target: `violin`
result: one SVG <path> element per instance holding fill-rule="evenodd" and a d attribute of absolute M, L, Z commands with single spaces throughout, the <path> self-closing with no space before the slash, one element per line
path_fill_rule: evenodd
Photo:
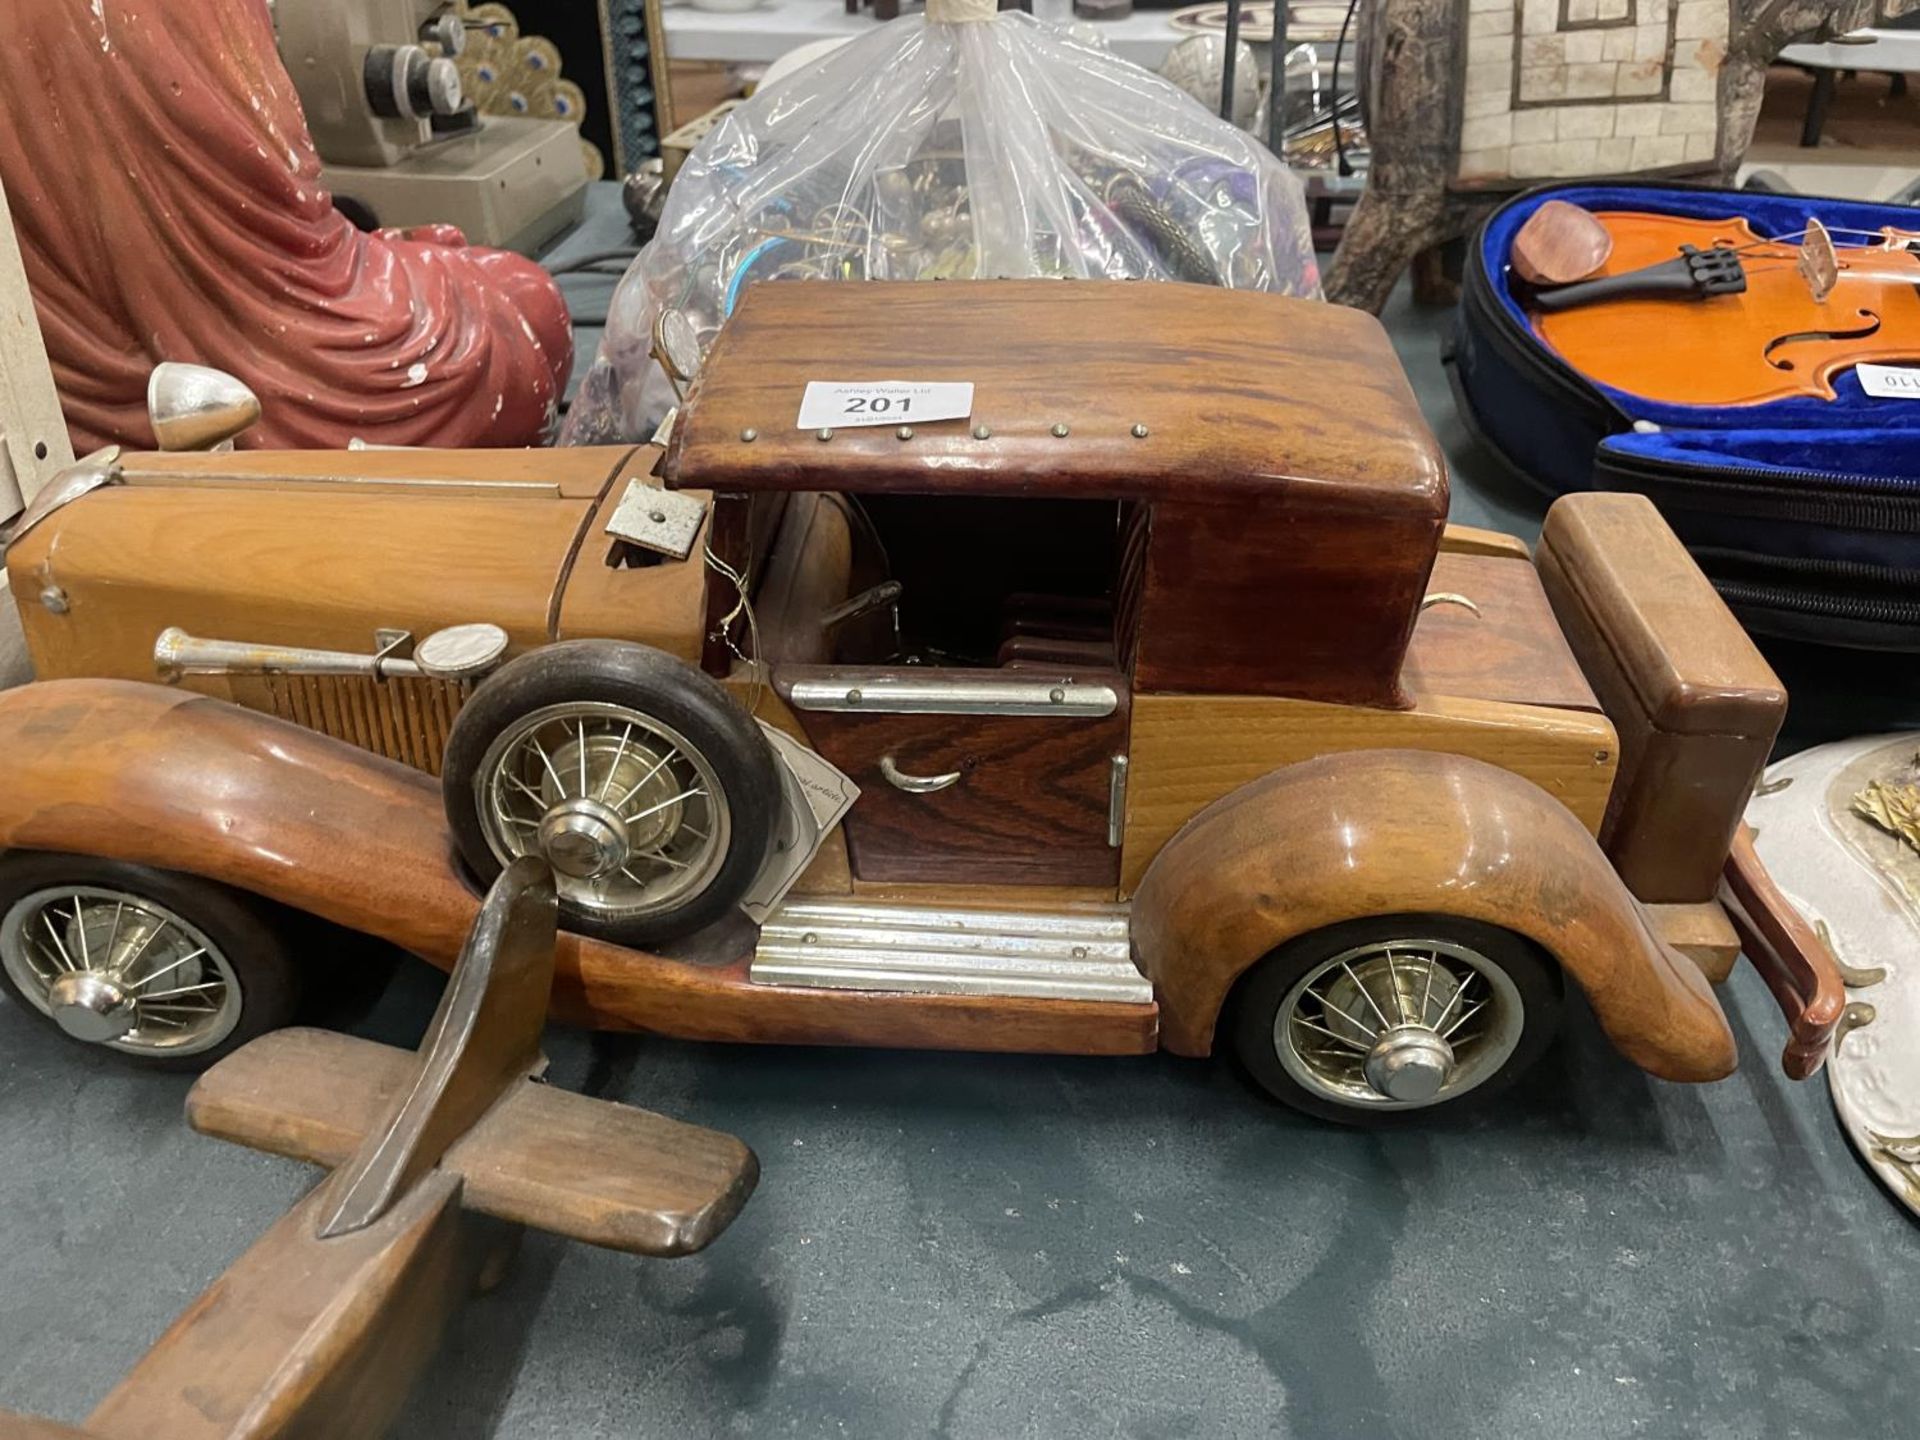
<path fill-rule="evenodd" d="M 1527 287 L 1527 308 L 1533 330 L 1548 347 L 1582 373 L 1604 385 L 1657 402 L 1738 408 L 1801 395 L 1834 400 L 1833 377 L 1858 362 L 1920 361 L 1920 230 L 1839 231 L 1857 245 L 1837 246 L 1828 228 L 1813 220 L 1805 232 L 1782 238 L 1762 237 L 1744 218 L 1706 219 L 1622 211 L 1591 213 L 1611 244 L 1592 277 L 1548 287 Z"/>

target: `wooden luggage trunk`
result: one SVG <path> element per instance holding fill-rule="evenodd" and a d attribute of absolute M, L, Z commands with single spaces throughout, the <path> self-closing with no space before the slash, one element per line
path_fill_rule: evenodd
<path fill-rule="evenodd" d="M 1550 511 L 1535 560 L 1543 583 L 1581 667 L 1620 735 L 1620 767 L 1600 834 L 1602 844 L 1632 892 L 1645 903 L 1693 903 L 1714 898 L 1736 826 L 1785 717 L 1786 694 L 1780 682 L 1675 538 L 1643 496 L 1587 496 L 1579 506 L 1561 504 Z"/>

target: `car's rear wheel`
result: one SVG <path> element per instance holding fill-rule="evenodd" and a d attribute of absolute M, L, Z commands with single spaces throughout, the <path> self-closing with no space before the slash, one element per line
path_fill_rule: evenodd
<path fill-rule="evenodd" d="M 1451 917 L 1412 915 L 1370 918 L 1337 924 L 1287 942 L 1258 964 L 1239 990 L 1234 1047 L 1251 1076 L 1274 1097 L 1315 1116 L 1356 1124 L 1390 1123 L 1411 1113 L 1486 1101 L 1515 1082 L 1547 1049 L 1559 1024 L 1564 988 L 1557 964 L 1530 941 L 1497 927 Z"/>
<path fill-rule="evenodd" d="M 537 853 L 553 865 L 565 927 L 635 947 L 679 939 L 717 920 L 739 901 L 765 862 L 781 793 L 773 751 L 755 723 L 709 676 L 662 652 L 629 642 L 575 641 L 547 646 L 513 660 L 480 686 L 462 709 L 449 736 L 443 774 L 447 812 L 464 860 L 484 885 L 514 858 Z"/>
<path fill-rule="evenodd" d="M 17 850 L 0 857 L 0 981 L 20 1004 L 77 1042 L 105 1048 L 162 1068 L 199 1069 L 293 1017 L 299 990 L 294 962 L 267 908 L 247 895 L 196 877 L 102 858 Z"/>

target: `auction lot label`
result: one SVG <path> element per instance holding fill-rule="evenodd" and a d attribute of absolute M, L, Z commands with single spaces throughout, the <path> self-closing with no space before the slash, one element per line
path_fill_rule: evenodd
<path fill-rule="evenodd" d="M 901 380 L 851 382 L 817 381 L 807 383 L 797 421 L 797 428 L 808 429 L 907 424 L 970 417 L 974 387 L 971 382 L 933 382 Z"/>

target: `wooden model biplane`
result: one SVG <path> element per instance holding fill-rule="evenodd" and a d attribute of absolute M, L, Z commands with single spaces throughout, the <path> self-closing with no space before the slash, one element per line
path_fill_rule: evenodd
<path fill-rule="evenodd" d="M 702 1249 L 730 1225 L 758 1178 L 757 1158 L 736 1138 L 541 1084 L 540 1040 L 552 978 L 556 909 L 553 884 L 543 863 L 525 858 L 508 866 L 485 899 L 418 1054 L 330 1032 L 290 1028 L 260 1038 L 225 1057 L 195 1083 L 187 1119 L 197 1131 L 328 1167 L 332 1173 L 278 1221 L 183 1313 L 78 1429 L 0 1412 L 5 1440 L 274 1440 L 278 1438 L 383 1434 L 463 1297 L 498 1280 L 524 1225 L 644 1256 L 682 1256 Z"/>

